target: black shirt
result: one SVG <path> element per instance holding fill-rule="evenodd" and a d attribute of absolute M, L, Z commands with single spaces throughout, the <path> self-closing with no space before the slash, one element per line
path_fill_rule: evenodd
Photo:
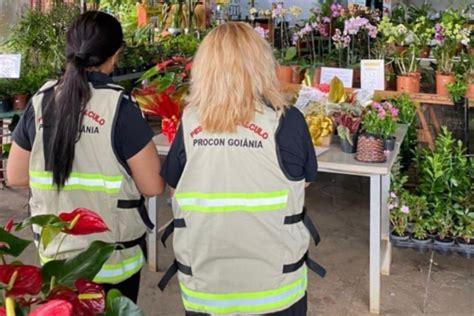
<path fill-rule="evenodd" d="M 302 113 L 297 108 L 289 107 L 281 118 L 280 125 L 276 135 L 277 149 L 279 153 L 283 171 L 290 178 L 294 180 L 300 180 L 305 179 L 307 183 L 315 181 L 317 172 L 317 161 L 314 148 L 306 122 Z M 186 155 L 182 127 L 180 127 L 177 132 L 169 153 L 161 169 L 161 175 L 171 188 L 176 188 L 186 164 Z"/>
<path fill-rule="evenodd" d="M 130 100 L 129 96 L 124 95 L 119 106 L 115 130 L 115 134 L 113 138 L 113 145 L 119 161 L 125 166 L 127 161 L 140 151 L 150 142 L 154 135 L 153 131 L 143 118 L 141 111 L 135 103 Z M 35 125 L 35 113 L 31 103 L 27 108 L 24 114 L 20 120 L 13 134 L 13 139 L 23 150 L 31 151 L 36 134 Z M 112 79 L 105 74 L 97 72 L 88 73 L 88 80 L 95 86 L 102 86 L 109 83 L 113 83 Z M 50 143 L 45 140 L 45 144 Z"/>

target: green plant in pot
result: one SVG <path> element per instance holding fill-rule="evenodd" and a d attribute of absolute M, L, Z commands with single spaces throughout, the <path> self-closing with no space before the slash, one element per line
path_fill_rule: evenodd
<path fill-rule="evenodd" d="M 419 50 L 415 44 L 411 44 L 406 51 L 401 53 L 395 57 L 395 64 L 397 67 L 398 72 L 397 79 L 397 91 L 401 91 L 409 93 L 416 93 L 420 92 L 420 86 L 421 76 L 419 72 L 419 64 L 418 60 Z"/>
<path fill-rule="evenodd" d="M 404 241 L 408 240 L 410 236 L 408 230 L 408 221 L 410 212 L 410 208 L 405 204 L 401 197 L 394 192 L 391 192 L 388 201 L 388 207 L 390 214 L 390 219 L 392 235 L 393 239 Z"/>
<path fill-rule="evenodd" d="M 416 123 L 416 113 L 418 104 L 413 103 L 407 93 L 403 93 L 397 98 L 390 101 L 398 110 L 398 121 L 400 124 L 404 124 L 408 125 L 407 133 L 401 145 L 400 153 L 402 169 L 406 170 L 411 163 L 414 155 L 414 150 L 417 144 L 417 131 L 415 123 Z"/>
<path fill-rule="evenodd" d="M 449 246 L 454 244 L 453 234 L 454 228 L 454 223 L 452 211 L 452 206 L 441 203 L 438 208 L 434 209 L 433 218 L 437 228 L 437 236 L 434 240 L 436 244 L 444 246 Z"/>
<path fill-rule="evenodd" d="M 288 47 L 290 48 L 277 49 L 274 53 L 278 63 L 277 72 L 277 77 L 280 82 L 292 83 L 293 79 L 293 70 L 292 66 L 297 62 L 297 51 L 295 47 Z"/>
<path fill-rule="evenodd" d="M 456 78 L 454 83 L 451 83 L 447 84 L 447 89 L 454 103 L 455 109 L 456 110 L 464 109 L 465 97 L 467 89 L 467 85 L 465 81 L 464 76 L 460 74 L 456 74 Z"/>
<path fill-rule="evenodd" d="M 428 235 L 427 227 L 427 223 L 426 219 L 419 219 L 415 224 L 414 222 L 412 233 L 412 239 L 415 243 L 420 244 L 426 244 L 431 242 L 431 240 Z"/>
<path fill-rule="evenodd" d="M 361 122 L 361 118 L 354 116 L 348 113 L 343 112 L 332 116 L 337 126 L 337 132 L 339 137 L 341 141 L 341 150 L 346 153 L 354 153 L 356 152 L 358 132 Z"/>
<path fill-rule="evenodd" d="M 465 209 L 458 209 L 456 212 L 457 222 L 455 225 L 455 234 L 457 237 L 457 242 L 461 247 L 466 248 L 474 248 L 474 213 L 469 208 Z"/>

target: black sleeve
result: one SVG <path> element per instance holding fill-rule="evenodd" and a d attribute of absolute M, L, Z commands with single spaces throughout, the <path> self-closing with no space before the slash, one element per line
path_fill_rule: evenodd
<path fill-rule="evenodd" d="M 31 101 L 30 101 L 26 110 L 22 116 L 18 124 L 13 132 L 12 137 L 13 141 L 17 144 L 23 149 L 27 151 L 31 151 L 34 141 L 36 133 L 35 122 L 35 113 Z"/>
<path fill-rule="evenodd" d="M 144 119 L 140 110 L 137 105 L 126 96 L 125 95 L 122 99 L 117 117 L 115 129 L 114 147 L 119 160 L 126 165 L 128 159 L 130 159 L 140 151 L 152 140 L 154 133 L 152 129 Z"/>
<path fill-rule="evenodd" d="M 176 188 L 180 179 L 186 163 L 186 156 L 182 126 L 180 125 L 174 139 L 169 152 L 163 165 L 161 169 L 160 175 L 166 182 L 171 188 Z"/>
<path fill-rule="evenodd" d="M 304 179 L 308 182 L 312 182 L 316 180 L 317 168 L 317 160 L 315 151 L 307 125 L 303 115 L 297 108 L 291 107 L 286 111 L 281 120 L 279 129 L 276 136 L 278 150 L 282 167 L 288 176 L 296 180 Z"/>

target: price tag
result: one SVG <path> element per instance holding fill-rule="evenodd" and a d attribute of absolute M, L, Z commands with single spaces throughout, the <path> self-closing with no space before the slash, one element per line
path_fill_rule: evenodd
<path fill-rule="evenodd" d="M 344 88 L 352 88 L 353 82 L 353 69 L 338 68 L 322 67 L 321 70 L 321 76 L 320 83 L 323 83 L 330 84 L 331 80 L 335 77 L 337 77 L 343 82 Z"/>

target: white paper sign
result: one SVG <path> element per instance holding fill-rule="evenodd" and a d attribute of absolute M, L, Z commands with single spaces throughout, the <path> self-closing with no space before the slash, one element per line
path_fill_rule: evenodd
<path fill-rule="evenodd" d="M 320 83 L 323 83 L 330 84 L 331 80 L 335 77 L 337 77 L 342 81 L 345 88 L 352 88 L 353 82 L 353 70 L 351 69 L 338 68 L 322 67 L 321 70 L 321 76 Z"/>
<path fill-rule="evenodd" d="M 353 4 L 355 5 L 364 6 L 366 6 L 366 0 L 353 0 L 349 2 Z"/>
<path fill-rule="evenodd" d="M 384 60 L 361 60 L 361 88 L 368 91 L 383 90 L 385 89 L 385 75 L 384 71 L 385 69 L 385 65 Z"/>
<path fill-rule="evenodd" d="M 10 78 L 17 79 L 20 77 L 21 59 L 21 54 L 0 54 L 0 78 Z"/>

